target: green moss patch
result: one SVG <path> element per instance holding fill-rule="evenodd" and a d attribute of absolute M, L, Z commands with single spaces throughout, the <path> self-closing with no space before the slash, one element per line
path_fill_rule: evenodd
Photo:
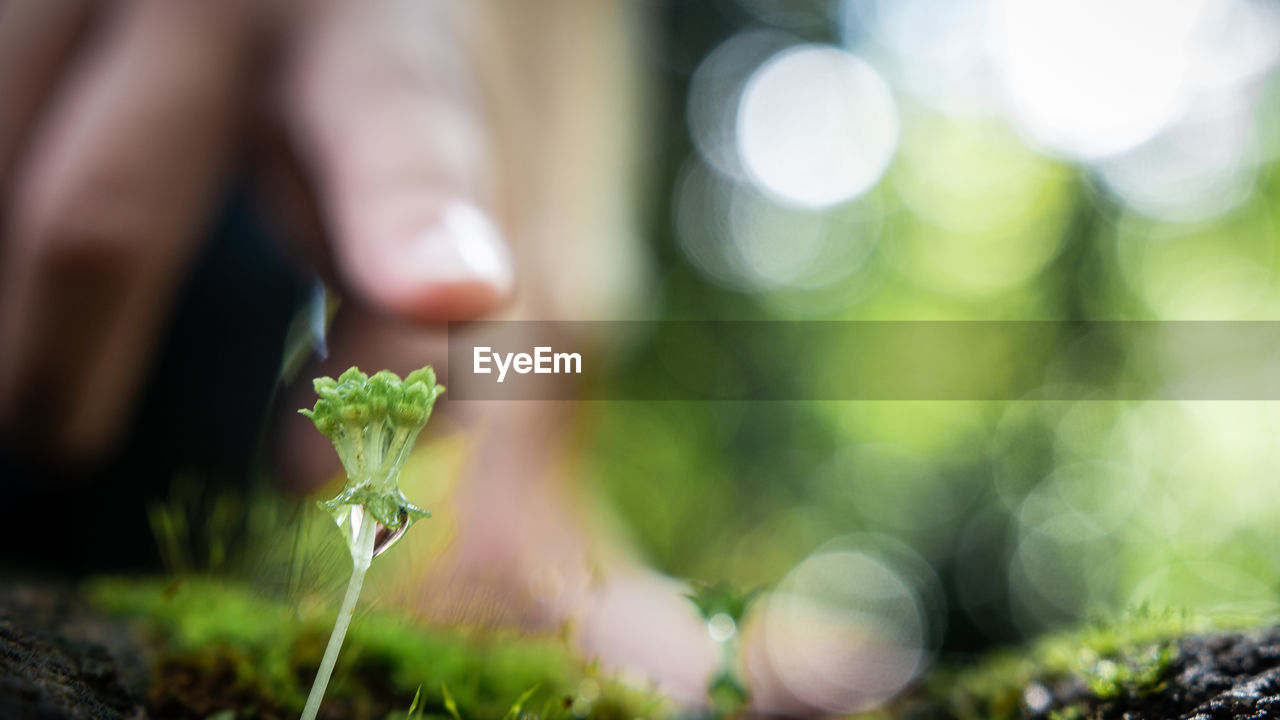
<path fill-rule="evenodd" d="M 371 718 L 404 717 L 417 693 L 422 717 L 456 717 L 464 720 L 502 718 L 515 708 L 547 718 L 591 717 L 601 720 L 666 716 L 670 708 L 660 698 L 621 686 L 580 661 L 563 642 L 550 638 L 423 628 L 389 612 L 370 612 L 356 616 L 320 718 Z M 174 582 L 160 580 L 100 579 L 86 586 L 86 596 L 107 614 L 133 619 L 156 647 L 156 682 L 151 691 L 151 706 L 164 717 L 201 718 L 230 709 L 237 718 L 296 718 L 324 649 L 334 610 L 307 612 L 259 596 L 247 587 L 214 580 L 191 578 Z"/>
<path fill-rule="evenodd" d="M 924 699 L 916 698 L 910 703 L 924 706 L 924 715 L 959 720 L 1004 720 L 1027 717 L 1044 717 L 1056 720 L 1075 720 L 1095 716 L 1098 707 L 1119 702 L 1138 702 L 1165 689 L 1172 668 L 1179 655 L 1179 639 L 1207 630 L 1206 623 L 1183 614 L 1136 611 L 1118 621 L 1092 624 L 1081 629 L 1044 638 L 1025 651 L 1001 653 L 972 668 L 938 672 L 923 693 Z"/>

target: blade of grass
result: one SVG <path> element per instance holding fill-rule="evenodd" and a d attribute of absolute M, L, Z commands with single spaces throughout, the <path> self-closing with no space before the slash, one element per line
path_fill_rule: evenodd
<path fill-rule="evenodd" d="M 443 703 L 453 720 L 462 720 L 458 710 L 457 704 L 446 684 L 442 684 L 441 689 L 442 689 Z"/>
<path fill-rule="evenodd" d="M 419 707 L 421 691 L 421 685 L 419 685 L 415 692 L 413 699 L 406 714 L 407 720 L 412 720 L 415 710 L 418 712 L 418 716 L 420 719 L 422 715 L 422 711 Z"/>
<path fill-rule="evenodd" d="M 520 712 L 523 706 L 540 686 L 540 682 L 527 689 L 515 702 L 504 717 L 503 720 L 513 720 L 519 717 Z"/>

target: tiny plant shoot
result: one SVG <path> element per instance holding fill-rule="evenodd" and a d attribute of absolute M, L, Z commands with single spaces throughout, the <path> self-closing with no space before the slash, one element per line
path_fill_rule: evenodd
<path fill-rule="evenodd" d="M 685 596 L 696 605 L 705 622 L 709 637 L 720 649 L 719 667 L 708 686 L 708 697 L 714 717 L 722 718 L 737 717 L 747 708 L 750 696 L 739 661 L 741 651 L 739 632 L 750 605 L 758 594 L 756 590 L 744 591 L 723 582 L 714 584 L 693 582 L 693 592 Z"/>
<path fill-rule="evenodd" d="M 437 384 L 434 372 L 430 366 L 409 373 L 403 381 L 395 374 L 385 370 L 368 377 L 353 366 L 336 380 L 324 376 L 313 381 L 319 399 L 312 410 L 301 410 L 334 445 L 348 478 L 339 495 L 319 505 L 330 512 L 345 534 L 353 562 L 352 574 L 335 624 L 301 717 L 304 720 L 315 719 L 355 608 L 365 575 L 374 557 L 380 555 L 403 534 L 411 522 L 430 516 L 427 511 L 410 503 L 399 489 L 399 476 L 416 438 L 429 418 L 435 401 L 445 388 Z"/>

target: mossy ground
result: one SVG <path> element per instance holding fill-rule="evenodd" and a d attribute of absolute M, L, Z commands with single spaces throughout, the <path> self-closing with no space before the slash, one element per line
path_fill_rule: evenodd
<path fill-rule="evenodd" d="M 556 639 L 424 628 L 388 612 L 357 614 L 326 696 L 321 718 L 403 718 L 420 689 L 419 707 L 424 718 L 496 719 L 531 712 L 543 719 L 586 717 L 604 719 L 666 716 L 671 710 L 660 698 L 630 689 L 599 674 Z M 294 718 L 301 709 L 332 625 L 334 610 L 306 612 L 260 596 L 250 588 L 222 581 L 192 578 L 180 580 L 101 579 L 86 586 L 86 595 L 101 612 L 136 621 L 139 630 L 156 645 L 155 678 L 148 702 L 159 717 L 204 718 L 229 710 L 218 718 Z"/>
<path fill-rule="evenodd" d="M 1023 652 L 1004 652 L 990 658 L 978 667 L 958 672 L 940 672 L 931 684 L 931 693 L 960 720 L 986 720 L 1021 717 L 1029 710 L 1034 713 L 1045 709 L 1047 688 L 1057 688 L 1067 684 L 1080 687 L 1088 695 L 1101 701 L 1128 693 L 1140 694 L 1157 686 L 1173 657 L 1174 641 L 1185 634 L 1204 630 L 1203 623 L 1179 613 L 1156 613 L 1144 610 L 1135 612 L 1117 621 L 1096 623 L 1080 629 L 1047 637 Z"/>
<path fill-rule="evenodd" d="M 1275 647 L 1280 630 L 1238 631 L 1248 622 L 1210 622 L 1179 613 L 1158 613 L 1144 610 L 1133 612 L 1118 621 L 1098 623 L 1043 639 L 1025 650 L 1000 653 L 970 668 L 937 671 L 918 692 L 875 714 L 880 717 L 915 718 L 934 720 L 1012 720 L 1019 717 L 1052 720 L 1135 720 L 1198 717 L 1225 697 L 1239 698 L 1249 695 L 1256 704 L 1269 701 L 1259 680 L 1260 674 L 1280 673 L 1280 651 Z M 1279 717 L 1251 712 L 1239 715 L 1208 712 L 1203 717 Z"/>

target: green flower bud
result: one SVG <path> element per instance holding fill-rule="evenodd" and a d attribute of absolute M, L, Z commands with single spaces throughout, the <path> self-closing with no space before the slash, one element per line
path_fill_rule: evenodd
<path fill-rule="evenodd" d="M 374 419 L 380 419 L 386 415 L 391 401 L 394 396 L 399 394 L 401 382 L 395 374 L 384 369 L 372 376 L 366 384 L 369 410 Z"/>
<path fill-rule="evenodd" d="M 337 383 L 340 385 L 353 385 L 359 387 L 364 386 L 368 380 L 368 376 L 359 370 L 357 367 L 353 366 L 339 376 Z"/>
<path fill-rule="evenodd" d="M 315 379 L 314 386 L 319 397 L 313 410 L 299 411 L 312 420 L 318 430 L 331 439 L 342 458 L 348 474 L 347 484 L 338 496 L 321 504 L 339 517 L 353 505 L 362 505 L 370 516 L 386 527 L 396 529 L 404 522 L 429 517 L 429 512 L 410 504 L 398 487 L 399 471 L 419 431 L 429 418 L 435 401 L 444 389 L 435 383 L 435 373 L 430 367 L 414 370 L 405 382 L 392 372 L 384 370 L 369 377 L 353 366 L 335 380 L 326 377 Z"/>
<path fill-rule="evenodd" d="M 431 398 L 425 386 L 420 383 L 415 383 L 406 388 L 390 407 L 390 417 L 392 422 L 400 426 L 415 427 L 424 424 L 430 409 Z"/>
<path fill-rule="evenodd" d="M 347 404 L 341 408 L 341 416 L 342 422 L 356 428 L 362 428 L 368 421 L 371 414 L 366 402 L 348 400 Z"/>
<path fill-rule="evenodd" d="M 340 390 L 333 386 L 325 386 L 316 389 L 321 402 L 333 406 L 334 408 L 341 407 L 344 403 L 344 398 Z"/>
<path fill-rule="evenodd" d="M 328 405 L 317 402 L 314 410 L 300 409 L 299 413 L 309 418 L 320 432 L 328 437 L 333 438 L 338 429 L 338 423 Z"/>
<path fill-rule="evenodd" d="M 436 387 L 436 376 L 432 367 L 428 366 L 411 372 L 405 377 L 405 385 L 410 385 L 420 382 L 428 388 L 432 388 Z"/>

